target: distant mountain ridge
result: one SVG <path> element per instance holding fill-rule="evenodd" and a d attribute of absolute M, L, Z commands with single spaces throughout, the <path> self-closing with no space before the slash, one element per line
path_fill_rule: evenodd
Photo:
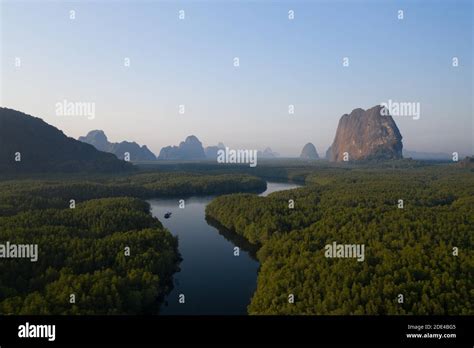
<path fill-rule="evenodd" d="M 93 145 L 97 149 L 101 151 L 112 153 L 119 159 L 124 159 L 126 153 L 130 154 L 130 161 L 152 161 L 156 160 L 156 156 L 148 149 L 146 145 L 141 146 L 135 142 L 123 141 L 119 143 L 110 143 L 107 138 L 106 134 L 101 130 L 91 130 L 86 136 L 82 136 L 78 138 L 79 141 Z"/>
<path fill-rule="evenodd" d="M 216 160 L 218 156 L 218 151 L 222 149 L 222 150 L 225 149 L 225 145 L 221 142 L 219 142 L 218 145 L 214 146 L 209 146 L 204 149 L 207 160 L 208 159 Z"/>
<path fill-rule="evenodd" d="M 267 159 L 271 158 L 275 158 L 280 156 L 279 153 L 273 151 L 270 147 L 266 147 L 263 151 L 258 151 L 257 154 L 259 158 L 267 158 Z"/>
<path fill-rule="evenodd" d="M 168 146 L 162 148 L 158 157 L 159 160 L 201 160 L 206 159 L 206 155 L 203 148 L 202 144 L 196 136 L 190 135 L 182 142 L 177 146 Z"/>
<path fill-rule="evenodd" d="M 16 173 L 27 172 L 31 173 L 50 172 L 114 172 L 135 170 L 132 164 L 117 159 L 114 155 L 99 151 L 92 146 L 66 136 L 62 131 L 48 124 L 39 118 L 11 109 L 0 107 L 0 173 Z"/>

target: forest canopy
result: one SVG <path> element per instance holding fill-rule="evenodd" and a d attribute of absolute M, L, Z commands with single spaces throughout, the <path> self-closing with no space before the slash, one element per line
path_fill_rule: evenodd
<path fill-rule="evenodd" d="M 0 258 L 0 314 L 157 314 L 165 294 L 171 290 L 173 274 L 179 270 L 178 240 L 150 213 L 150 205 L 141 198 L 179 196 L 262 190 L 267 186 L 264 180 L 244 174 L 207 175 L 194 173 L 175 173 L 171 174 L 153 172 L 114 176 L 78 177 L 34 178 L 18 180 L 5 180 L 0 183 L 0 245 L 36 245 L 38 250 L 37 260 L 33 262 L 20 258 Z"/>
<path fill-rule="evenodd" d="M 21 259 L 8 259 L 0 261 L 0 314 L 116 314 L 152 312 L 158 308 L 159 300 L 169 289 L 171 276 L 178 268 L 179 257 L 177 239 L 164 229 L 159 221 L 150 215 L 148 203 L 132 198 L 105 198 L 78 204 L 75 209 L 49 209 L 23 212 L 12 216 L 0 217 L 0 239 L 12 243 L 38 244 L 39 248 L 38 262 L 31 262 Z M 71 304 L 71 294 L 75 299 Z"/>
<path fill-rule="evenodd" d="M 206 213 L 209 218 L 240 235 L 259 247 L 257 255 L 261 264 L 256 291 L 248 308 L 249 314 L 409 314 L 474 315 L 474 253 L 472 249 L 474 238 L 474 177 L 470 171 L 441 166 L 400 170 L 372 169 L 331 169 L 304 175 L 307 185 L 302 188 L 274 193 L 265 198 L 249 194 L 235 194 L 217 197 L 207 206 Z M 365 262 L 344 258 L 325 258 L 324 247 L 332 242 L 365 245 Z M 294 200 L 294 208 L 290 208 L 290 200 Z M 288 301 L 291 294 L 295 302 Z"/>

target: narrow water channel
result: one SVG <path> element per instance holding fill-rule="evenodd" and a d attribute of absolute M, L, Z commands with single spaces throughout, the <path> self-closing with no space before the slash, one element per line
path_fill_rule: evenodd
<path fill-rule="evenodd" d="M 234 256 L 234 243 L 225 236 L 229 233 L 220 231 L 206 222 L 205 217 L 205 206 L 216 196 L 196 196 L 185 199 L 185 209 L 180 209 L 178 205 L 178 199 L 159 199 L 149 200 L 153 216 L 157 217 L 172 234 L 178 236 L 179 244 L 179 250 L 183 259 L 180 265 L 181 271 L 176 273 L 174 277 L 174 288 L 166 298 L 159 314 L 170 315 L 243 315 L 247 313 L 246 309 L 256 288 L 256 282 L 259 263 L 250 253 L 241 249 L 239 256 Z M 300 186 L 292 183 L 280 183 L 268 182 L 266 191 L 259 195 L 265 196 L 273 192 L 295 188 Z M 180 293 L 184 295 L 185 304 L 179 302 Z M 169 219 L 163 218 L 166 212 L 173 213 Z"/>

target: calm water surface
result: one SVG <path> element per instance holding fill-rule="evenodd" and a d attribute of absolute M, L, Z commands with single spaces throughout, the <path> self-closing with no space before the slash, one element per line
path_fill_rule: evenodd
<path fill-rule="evenodd" d="M 240 256 L 234 256 L 234 250 L 235 244 L 229 239 L 229 234 L 208 224 L 205 219 L 205 206 L 216 196 L 187 197 L 184 210 L 178 207 L 178 199 L 159 199 L 149 200 L 151 207 L 152 214 L 159 219 L 168 230 L 179 238 L 179 250 L 183 259 L 180 265 L 181 271 L 174 274 L 174 288 L 166 298 L 159 314 L 172 315 L 206 315 L 213 314 L 230 315 L 247 314 L 246 309 L 256 288 L 256 281 L 259 264 L 249 251 L 242 249 L 243 245 L 239 243 L 240 251 Z M 295 188 L 300 186 L 292 183 L 280 183 L 268 182 L 266 191 L 259 195 L 265 196 L 273 192 Z M 185 295 L 185 303 L 181 304 L 178 300 L 181 293 Z M 164 214 L 169 211 L 173 213 L 169 219 L 164 219 Z"/>

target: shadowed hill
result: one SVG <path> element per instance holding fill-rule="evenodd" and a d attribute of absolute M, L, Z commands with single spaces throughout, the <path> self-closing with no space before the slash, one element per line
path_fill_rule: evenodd
<path fill-rule="evenodd" d="M 67 136 L 61 131 L 45 122 L 39 118 L 28 115 L 18 111 L 6 108 L 0 108 L 0 173 L 41 172 L 106 172 L 129 171 L 134 169 L 133 165 L 117 159 L 114 155 L 96 150 L 93 146 L 81 142 Z"/>

